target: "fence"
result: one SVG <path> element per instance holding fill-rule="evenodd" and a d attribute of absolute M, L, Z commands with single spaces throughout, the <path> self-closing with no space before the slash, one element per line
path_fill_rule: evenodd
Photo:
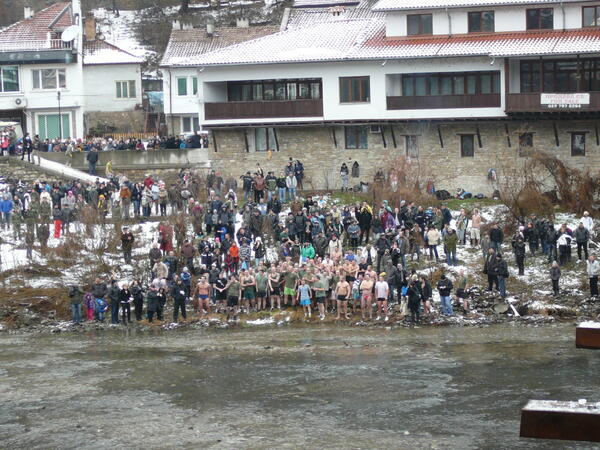
<path fill-rule="evenodd" d="M 95 138 L 111 138 L 114 140 L 119 140 L 124 139 L 122 140 L 133 139 L 148 140 L 153 138 L 157 136 L 157 133 L 106 133 L 102 135 L 94 135 L 90 137 Z"/>

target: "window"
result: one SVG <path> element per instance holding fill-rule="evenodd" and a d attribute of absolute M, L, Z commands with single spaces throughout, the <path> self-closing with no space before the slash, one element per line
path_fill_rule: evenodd
<path fill-rule="evenodd" d="M 198 93 L 198 78 L 196 77 L 192 77 L 192 95 L 197 95 Z"/>
<path fill-rule="evenodd" d="M 65 69 L 38 69 L 32 70 L 33 80 L 33 89 L 51 89 L 66 88 L 66 76 Z"/>
<path fill-rule="evenodd" d="M 494 25 L 494 11 L 484 11 L 482 12 L 468 12 L 468 30 L 471 34 L 471 32 L 493 32 L 495 28 Z"/>
<path fill-rule="evenodd" d="M 402 96 L 409 96 L 460 95 L 491 94 L 500 94 L 500 71 L 490 72 L 452 73 L 444 74 L 437 73 L 431 74 L 411 74 L 402 76 Z"/>
<path fill-rule="evenodd" d="M 593 6 L 589 7 L 583 7 L 583 20 L 582 27 L 595 27 L 600 26 L 600 6 Z"/>
<path fill-rule="evenodd" d="M 519 134 L 519 157 L 528 156 L 533 148 L 533 133 L 529 132 Z"/>
<path fill-rule="evenodd" d="M 187 96 L 188 92 L 187 81 L 187 77 L 180 77 L 182 78 L 177 78 L 177 90 L 178 96 Z"/>
<path fill-rule="evenodd" d="M 227 82 L 228 101 L 275 101 L 303 99 L 321 99 L 321 80 L 259 80 L 261 81 L 241 82 Z"/>
<path fill-rule="evenodd" d="M 540 63 L 536 61 L 537 62 L 530 62 L 522 61 L 520 64 L 520 88 L 522 93 L 540 92 Z"/>
<path fill-rule="evenodd" d="M 575 157 L 576 156 L 585 156 L 585 133 L 579 132 L 572 132 L 571 135 L 571 156 Z"/>
<path fill-rule="evenodd" d="M 340 103 L 365 102 L 370 102 L 370 79 L 367 75 L 366 77 L 339 77 L 340 89 Z"/>
<path fill-rule="evenodd" d="M 415 14 L 413 15 L 407 15 L 407 35 L 432 35 L 432 14 Z"/>
<path fill-rule="evenodd" d="M 273 150 L 277 147 L 274 130 L 273 128 L 255 128 L 255 151 L 266 151 L 270 149 Z"/>
<path fill-rule="evenodd" d="M 200 130 L 199 122 L 199 118 L 197 117 L 182 117 L 182 123 L 181 125 L 182 133 L 194 133 Z"/>
<path fill-rule="evenodd" d="M 368 126 L 345 126 L 345 147 L 348 149 L 364 149 L 368 148 Z"/>
<path fill-rule="evenodd" d="M 19 92 L 19 87 L 18 66 L 5 66 L 0 68 L 0 92 Z"/>
<path fill-rule="evenodd" d="M 526 26 L 527 30 L 544 29 L 553 29 L 553 8 L 539 8 L 537 9 L 528 9 L 526 12 Z"/>
<path fill-rule="evenodd" d="M 418 158 L 419 154 L 418 149 L 418 145 L 417 136 L 415 135 L 406 135 L 405 138 L 405 142 L 406 156 L 412 158 Z"/>
<path fill-rule="evenodd" d="M 59 121 L 59 114 L 45 114 L 41 115 L 38 115 L 38 134 L 42 140 L 45 139 L 54 139 L 67 137 L 71 135 L 70 128 L 70 118 L 69 114 L 61 114 Z"/>
<path fill-rule="evenodd" d="M 474 157 L 474 134 L 466 134 L 464 135 L 460 135 L 460 141 L 461 157 Z"/>
<path fill-rule="evenodd" d="M 116 81 L 116 98 L 136 98 L 136 84 L 134 80 L 128 81 Z"/>

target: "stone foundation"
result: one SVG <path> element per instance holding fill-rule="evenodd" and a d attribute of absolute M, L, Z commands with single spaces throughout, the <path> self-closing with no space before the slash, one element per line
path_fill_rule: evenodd
<path fill-rule="evenodd" d="M 254 129 L 215 129 L 211 136 L 208 156 L 214 168 L 228 175 L 240 175 L 246 170 L 254 170 L 258 162 L 265 171 L 273 170 L 278 174 L 287 163 L 289 158 L 300 159 L 305 166 L 305 188 L 320 189 L 331 189 L 340 187 L 339 167 L 345 162 L 350 169 L 355 161 L 360 165 L 360 177 L 351 179 L 350 185 L 372 181 L 374 173 L 380 168 L 387 173 L 391 161 L 406 155 L 406 135 L 417 135 L 418 158 L 411 158 L 411 164 L 426 174 L 434 172 L 437 189 L 446 189 L 453 194 L 458 187 L 474 193 L 489 195 L 497 188 L 497 184 L 488 180 L 488 171 L 494 168 L 499 176 L 502 172 L 521 168 L 527 158 L 520 156 L 519 135 L 523 133 L 533 133 L 533 150 L 543 151 L 560 158 L 570 166 L 593 171 L 600 167 L 600 156 L 596 133 L 597 124 L 592 120 L 581 121 L 567 120 L 539 121 L 501 121 L 419 122 L 383 125 L 381 134 L 368 132 L 368 149 L 345 149 L 344 128 L 335 126 L 276 128 L 279 151 L 267 152 L 257 152 L 253 150 Z M 571 156 L 571 132 L 586 132 L 586 156 Z M 460 141 L 463 134 L 474 134 L 474 157 L 461 157 Z M 555 140 L 554 125 L 558 136 L 558 147 Z M 248 152 L 246 146 L 245 132 L 248 140 Z"/>

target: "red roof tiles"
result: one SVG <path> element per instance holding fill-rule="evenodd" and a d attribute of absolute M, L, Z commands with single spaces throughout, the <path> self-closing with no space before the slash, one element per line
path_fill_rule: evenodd
<path fill-rule="evenodd" d="M 18 46 L 18 41 L 31 40 L 46 40 L 49 32 L 54 32 L 59 33 L 72 24 L 71 6 L 71 2 L 60 2 L 39 11 L 31 18 L 22 20 L 0 31 L 0 42 L 13 42 Z"/>

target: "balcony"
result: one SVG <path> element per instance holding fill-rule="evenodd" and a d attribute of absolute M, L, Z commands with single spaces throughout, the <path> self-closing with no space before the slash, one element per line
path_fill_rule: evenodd
<path fill-rule="evenodd" d="M 549 112 L 567 112 L 590 111 L 600 111 L 600 92 L 588 92 L 586 93 L 560 93 L 556 94 L 544 93 L 528 93 L 506 94 L 505 113 Z M 589 102 L 587 96 L 587 95 L 589 95 Z"/>
<path fill-rule="evenodd" d="M 279 118 L 312 117 L 323 117 L 323 104 L 322 99 L 309 99 L 307 100 L 258 101 L 242 101 L 211 103 L 205 103 L 205 120 L 246 119 Z"/>
<path fill-rule="evenodd" d="M 456 108 L 476 108 L 499 107 L 501 106 L 500 94 L 480 94 L 476 95 L 449 95 L 415 96 L 387 96 L 387 110 L 435 109 Z"/>
<path fill-rule="evenodd" d="M 47 39 L 45 40 L 31 40 L 9 41 L 0 41 L 0 52 L 29 51 L 58 50 L 72 49 L 72 42 L 64 42 L 60 39 Z"/>

